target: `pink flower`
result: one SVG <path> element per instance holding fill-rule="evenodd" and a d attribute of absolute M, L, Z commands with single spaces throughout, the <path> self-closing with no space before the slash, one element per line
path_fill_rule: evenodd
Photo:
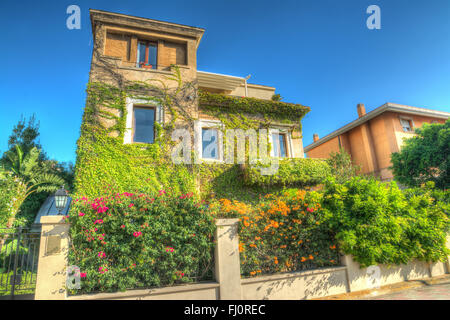
<path fill-rule="evenodd" d="M 314 212 L 314 209 L 312 208 L 307 208 L 307 211 L 310 212 Z"/>
<path fill-rule="evenodd" d="M 125 225 L 121 225 L 122 230 L 124 227 L 125 229 Z"/>
<path fill-rule="evenodd" d="M 134 206 L 133 202 L 132 204 L 131 202 L 128 206 L 129 208 L 130 206 L 130 208 Z"/>
<path fill-rule="evenodd" d="M 106 256 L 106 254 L 102 251 L 101 250 L 98 254 L 98 257 L 103 258 L 107 257 Z"/>
<path fill-rule="evenodd" d="M 109 208 L 107 207 L 100 207 L 97 209 L 97 213 L 102 213 L 106 212 Z"/>
<path fill-rule="evenodd" d="M 99 267 L 98 271 L 102 274 L 103 274 L 109 270 L 107 268 Z"/>
<path fill-rule="evenodd" d="M 80 277 L 82 278 L 86 278 L 87 274 L 88 273 L 80 273 Z"/>
<path fill-rule="evenodd" d="M 142 235 L 142 232 L 138 231 L 140 232 L 133 232 L 133 236 L 137 238 L 138 237 Z"/>
<path fill-rule="evenodd" d="M 79 212 L 79 216 L 84 216 L 85 214 L 86 213 Z"/>
<path fill-rule="evenodd" d="M 103 220 L 101 219 L 99 219 L 95 221 L 94 224 L 98 224 L 96 223 L 101 224 L 103 223 Z"/>

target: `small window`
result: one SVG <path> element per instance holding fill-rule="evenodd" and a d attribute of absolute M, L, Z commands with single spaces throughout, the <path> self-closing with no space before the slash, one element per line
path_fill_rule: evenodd
<path fill-rule="evenodd" d="M 137 62 L 139 68 L 156 69 L 157 67 L 157 44 L 153 42 L 144 41 L 140 41 L 138 44 L 138 48 L 137 52 L 138 56 L 137 58 L 138 64 Z"/>
<path fill-rule="evenodd" d="M 286 134 L 282 133 L 278 133 L 280 134 L 272 134 L 273 148 L 273 153 L 275 157 L 284 158 L 288 157 L 287 156 L 287 152 L 286 145 L 287 145 L 286 140 Z"/>
<path fill-rule="evenodd" d="M 155 113 L 155 109 L 150 107 L 134 107 L 133 114 L 134 119 L 133 122 L 133 128 L 134 132 L 133 137 L 133 142 L 138 143 L 154 143 L 154 131 Z"/>
<path fill-rule="evenodd" d="M 400 122 L 402 126 L 403 130 L 403 131 L 407 132 L 411 132 L 413 131 L 412 128 L 411 121 L 406 119 L 400 119 Z"/>
<path fill-rule="evenodd" d="M 219 159 L 218 150 L 218 129 L 202 128 L 202 158 L 207 159 Z"/>

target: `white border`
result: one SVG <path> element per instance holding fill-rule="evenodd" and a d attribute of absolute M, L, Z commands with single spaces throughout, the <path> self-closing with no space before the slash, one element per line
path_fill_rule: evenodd
<path fill-rule="evenodd" d="M 271 157 L 275 157 L 274 151 L 272 134 L 275 133 L 278 129 L 278 133 L 282 133 L 286 135 L 286 144 L 287 142 L 286 149 L 286 158 L 293 158 L 293 150 L 291 133 L 289 129 L 273 127 L 274 128 L 269 128 L 269 142 L 271 146 L 271 148 L 270 153 Z M 280 157 L 279 159 L 285 159 Z"/>
<path fill-rule="evenodd" d="M 155 102 L 150 101 L 143 99 L 138 99 L 126 97 L 126 109 L 127 113 L 126 122 L 126 127 L 124 135 L 124 144 L 131 144 L 133 139 L 132 135 L 133 131 L 132 125 L 133 115 L 133 109 L 134 105 L 139 105 L 146 106 L 155 107 L 156 111 L 155 116 L 155 122 L 163 124 L 164 112 L 163 108 Z"/>

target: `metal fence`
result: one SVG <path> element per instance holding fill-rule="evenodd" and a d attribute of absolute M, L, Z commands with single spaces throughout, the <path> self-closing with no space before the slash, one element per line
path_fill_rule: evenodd
<path fill-rule="evenodd" d="M 0 229 L 0 298 L 9 298 L 13 299 L 20 295 L 33 295 L 35 290 L 36 282 L 40 240 L 40 232 L 27 228 L 18 227 L 18 228 Z"/>

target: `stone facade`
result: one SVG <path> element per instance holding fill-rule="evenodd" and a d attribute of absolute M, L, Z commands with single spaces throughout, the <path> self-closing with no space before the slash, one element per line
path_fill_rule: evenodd
<path fill-rule="evenodd" d="M 186 99 L 184 107 L 193 119 L 206 120 L 211 119 L 199 107 L 197 90 L 201 89 L 213 93 L 270 100 L 275 92 L 275 88 L 261 85 L 247 83 L 245 78 L 197 71 L 197 49 L 205 30 L 201 28 L 107 12 L 96 10 L 90 10 L 92 28 L 94 44 L 90 75 L 90 82 L 101 82 L 121 87 L 129 81 L 140 81 L 159 85 L 163 83 L 169 88 L 176 88 L 177 82 L 167 79 L 172 73 L 173 65 L 177 65 L 180 71 L 183 82 L 192 84 L 192 99 Z M 150 41 L 157 46 L 157 64 L 155 69 L 140 68 L 137 61 L 138 41 Z M 304 157 L 299 120 L 290 127 L 292 134 L 292 149 L 289 153 L 290 157 Z M 110 127 L 114 125 L 114 120 L 106 119 L 100 119 L 103 126 Z M 169 122 L 169 112 L 163 112 L 162 124 Z M 106 110 L 119 116 L 118 110 Z M 113 131 L 110 135 L 117 135 Z"/>

